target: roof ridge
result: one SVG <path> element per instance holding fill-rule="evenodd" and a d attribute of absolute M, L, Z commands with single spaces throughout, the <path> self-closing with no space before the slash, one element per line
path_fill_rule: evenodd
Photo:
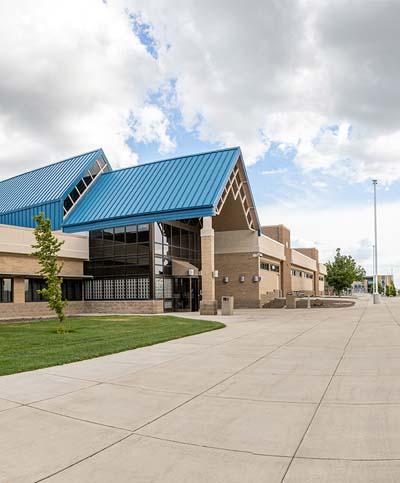
<path fill-rule="evenodd" d="M 5 182 L 10 180 L 15 179 L 40 170 L 43 169 L 72 160 L 72 159 L 88 155 L 96 152 L 103 151 L 102 148 L 99 148 L 83 153 L 58 161 L 30 170 L 2 180 L 0 180 L 0 185 Z"/>
<path fill-rule="evenodd" d="M 208 154 L 217 153 L 227 151 L 240 150 L 240 146 L 233 146 L 235 147 L 224 148 L 202 152 L 183 155 L 149 162 L 139 164 L 132 166 L 127 167 L 113 170 L 102 174 L 107 175 L 113 173 L 117 173 L 123 171 L 155 164 L 192 157 L 205 155 Z"/>

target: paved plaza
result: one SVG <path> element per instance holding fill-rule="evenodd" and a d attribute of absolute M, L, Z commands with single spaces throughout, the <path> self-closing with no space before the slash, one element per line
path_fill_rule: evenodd
<path fill-rule="evenodd" d="M 87 482 L 184 483 L 316 482 L 387 483 L 400 481 L 400 301 L 392 298 L 374 307 L 367 298 L 361 298 L 354 307 L 342 309 L 241 310 L 231 317 L 211 317 L 227 324 L 225 329 L 100 358 L 0 378 L 0 481 L 5 483 L 44 481 L 54 483 Z"/>

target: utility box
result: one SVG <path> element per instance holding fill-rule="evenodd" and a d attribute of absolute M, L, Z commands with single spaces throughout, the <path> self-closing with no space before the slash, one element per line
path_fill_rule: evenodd
<path fill-rule="evenodd" d="M 221 315 L 233 315 L 234 309 L 234 297 L 232 296 L 222 296 L 221 301 Z"/>
<path fill-rule="evenodd" d="M 295 309 L 296 307 L 296 297 L 297 296 L 288 294 L 286 297 L 286 308 L 291 309 Z"/>

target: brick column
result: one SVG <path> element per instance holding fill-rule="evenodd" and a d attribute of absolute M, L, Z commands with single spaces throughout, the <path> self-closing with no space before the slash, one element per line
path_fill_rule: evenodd
<path fill-rule="evenodd" d="M 25 303 L 25 279 L 23 278 L 14 278 L 13 281 L 13 302 L 16 303 Z"/>
<path fill-rule="evenodd" d="M 200 315 L 217 315 L 217 302 L 215 299 L 215 280 L 213 274 L 215 269 L 214 252 L 214 231 L 212 227 L 212 217 L 205 217 L 203 220 L 203 227 L 200 232 L 201 240 L 201 265 L 202 287 L 202 299 L 200 303 Z"/>

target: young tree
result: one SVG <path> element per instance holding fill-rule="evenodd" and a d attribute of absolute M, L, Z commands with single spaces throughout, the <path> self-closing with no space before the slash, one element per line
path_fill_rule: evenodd
<path fill-rule="evenodd" d="M 391 294 L 391 287 L 390 285 L 386 285 L 385 290 L 385 294 L 388 298 Z"/>
<path fill-rule="evenodd" d="M 34 232 L 36 244 L 31 247 L 34 249 L 32 255 L 36 257 L 41 268 L 40 273 L 45 278 L 45 288 L 37 291 L 46 298 L 49 308 L 56 313 L 58 321 L 57 333 L 65 333 L 65 309 L 67 302 L 62 299 L 62 291 L 61 287 L 62 281 L 60 274 L 63 265 L 58 260 L 58 254 L 64 242 L 58 240 L 51 230 L 51 221 L 45 218 L 43 213 L 34 217 L 36 224 Z"/>
<path fill-rule="evenodd" d="M 390 285 L 390 294 L 391 296 L 395 296 L 397 295 L 397 291 L 395 287 L 394 283 Z"/>
<path fill-rule="evenodd" d="M 384 289 L 381 282 L 378 281 L 378 293 L 382 295 L 384 293 Z"/>
<path fill-rule="evenodd" d="M 365 276 L 365 270 L 361 266 L 357 265 L 355 260 L 351 256 L 343 255 L 341 253 L 340 248 L 337 248 L 334 260 L 326 263 L 327 273 L 326 281 L 328 285 L 332 287 L 337 295 L 340 295 L 345 289 L 349 289 L 354 281 L 362 281 Z"/>

